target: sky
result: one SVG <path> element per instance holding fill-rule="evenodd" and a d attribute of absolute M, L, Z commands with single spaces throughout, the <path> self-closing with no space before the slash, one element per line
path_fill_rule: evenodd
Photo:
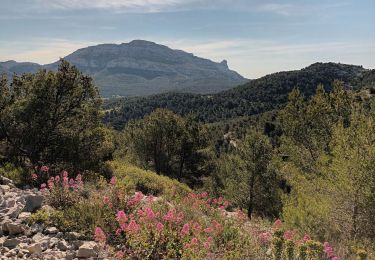
<path fill-rule="evenodd" d="M 366 68 L 375 68 L 375 0 L 182 0 L 0 0 L 0 61 L 12 60 L 36 62 L 42 64 L 51 63 L 71 53 L 79 48 L 105 43 L 121 43 L 139 39 L 148 40 L 219 62 L 226 59 L 230 68 L 249 78 L 257 78 L 270 73 L 303 68 L 315 62 L 337 62 L 360 65 Z"/>

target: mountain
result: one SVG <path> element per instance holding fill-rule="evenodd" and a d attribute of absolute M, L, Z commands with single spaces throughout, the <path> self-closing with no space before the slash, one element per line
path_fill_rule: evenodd
<path fill-rule="evenodd" d="M 18 74 L 29 73 L 34 73 L 43 67 L 40 65 L 35 63 L 25 62 L 17 62 L 13 60 L 12 60 L 4 62 L 0 62 L 0 74 L 6 74 L 11 75 L 14 73 Z"/>
<path fill-rule="evenodd" d="M 162 45 L 147 41 L 140 40 L 136 40 L 129 43 L 117 44 L 103 44 L 80 49 L 63 58 L 75 65 L 84 73 L 92 76 L 99 88 L 103 97 L 110 97 L 115 95 L 124 96 L 141 96 L 168 92 L 213 93 L 228 89 L 235 86 L 242 84 L 249 81 L 237 73 L 229 69 L 225 60 L 220 63 L 197 57 L 192 54 L 179 50 L 174 50 Z M 56 70 L 59 62 L 45 65 L 42 66 L 34 63 L 19 63 L 12 61 L 0 63 L 0 72 L 10 74 L 15 73 L 34 72 L 41 68 Z"/>
<path fill-rule="evenodd" d="M 314 94 L 318 84 L 323 84 L 326 90 L 329 91 L 334 80 L 340 80 L 344 82 L 347 88 L 362 88 L 368 86 L 374 86 L 375 80 L 375 70 L 369 70 L 360 66 L 332 63 L 316 63 L 300 70 L 280 72 L 268 75 L 258 79 L 253 80 L 243 85 L 218 93 L 210 95 L 175 93 L 169 93 L 139 98 L 116 99 L 107 102 L 106 106 L 107 110 L 106 121 L 120 130 L 130 119 L 138 119 L 151 112 L 156 108 L 167 108 L 181 115 L 186 115 L 189 113 L 194 113 L 199 121 L 210 123 L 245 116 L 249 116 L 280 108 L 286 104 L 288 95 L 294 88 L 298 88 L 307 97 Z"/>

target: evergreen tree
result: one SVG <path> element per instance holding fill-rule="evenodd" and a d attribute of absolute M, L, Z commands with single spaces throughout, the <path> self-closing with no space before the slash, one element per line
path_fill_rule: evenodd
<path fill-rule="evenodd" d="M 98 167 L 102 161 L 111 157 L 113 147 L 109 133 L 102 126 L 101 100 L 91 78 L 83 75 L 73 66 L 62 60 L 56 72 L 42 70 L 34 74 L 15 75 L 10 85 L 4 77 L 0 85 L 0 136 L 5 139 L 9 148 L 6 156 L 25 158 L 27 163 L 34 166 L 44 164 L 76 170 L 94 169 Z M 96 142 L 87 142 L 90 138 Z"/>

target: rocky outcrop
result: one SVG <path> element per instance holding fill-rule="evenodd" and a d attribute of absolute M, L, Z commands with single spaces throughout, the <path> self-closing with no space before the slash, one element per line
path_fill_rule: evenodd
<path fill-rule="evenodd" d="M 110 97 L 114 95 L 129 96 L 137 96 L 163 93 L 172 91 L 177 92 L 187 92 L 204 94 L 218 92 L 247 82 L 247 80 L 237 73 L 229 69 L 226 59 L 220 63 L 211 61 L 180 50 L 174 50 L 162 45 L 147 41 L 140 40 L 136 40 L 129 43 L 117 44 L 103 44 L 80 49 L 64 58 L 75 65 L 83 72 L 93 77 L 100 90 L 101 94 L 106 97 Z M 0 63 L 0 70 L 10 75 L 14 72 L 18 73 L 27 72 L 34 72 L 39 68 L 43 68 L 57 70 L 58 62 L 42 66 L 37 64 L 29 63 L 19 63 L 12 61 Z"/>
<path fill-rule="evenodd" d="M 76 232 L 68 232 L 64 233 L 59 231 L 58 227 L 47 227 L 42 224 L 29 224 L 28 220 L 33 212 L 43 207 L 48 208 L 48 205 L 43 205 L 44 195 L 36 189 L 23 190 L 16 188 L 10 180 L 0 176 L 0 260 L 7 259 L 88 259 L 90 258 L 101 259 L 105 257 L 98 257 L 99 253 L 99 247 L 96 242 L 83 240 L 84 236 Z M 101 252 L 101 255 L 106 255 Z"/>

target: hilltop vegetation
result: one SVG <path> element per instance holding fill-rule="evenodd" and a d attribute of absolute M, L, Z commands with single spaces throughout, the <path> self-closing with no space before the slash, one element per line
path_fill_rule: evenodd
<path fill-rule="evenodd" d="M 314 94 L 318 84 L 322 84 L 326 91 L 331 91 L 333 80 L 339 80 L 343 81 L 347 89 L 352 89 L 370 87 L 374 87 L 373 83 L 375 72 L 363 68 L 358 66 L 330 63 L 317 63 L 301 70 L 275 73 L 255 80 L 252 80 L 248 83 L 238 87 L 212 95 L 200 95 L 177 93 L 169 93 L 147 97 L 112 100 L 108 102 L 105 106 L 108 111 L 105 120 L 117 129 L 122 129 L 127 122 L 132 119 L 139 119 L 150 113 L 157 108 L 165 108 L 171 110 L 180 115 L 185 116 L 191 112 L 199 121 L 209 123 L 221 121 L 243 116 L 249 116 L 280 108 L 286 104 L 288 95 L 294 88 L 298 88 L 304 95 L 307 98 Z"/>
<path fill-rule="evenodd" d="M 210 96 L 196 96 L 216 102 L 211 106 L 205 100 L 206 112 L 201 106 L 196 109 L 208 117 L 181 112 L 177 113 L 155 104 L 146 108 L 151 111 L 140 110 L 138 117 L 130 118 L 113 125 L 120 131 L 105 127 L 101 122 L 104 116 L 94 87 L 89 79 L 67 63 L 62 62 L 58 72 L 41 72 L 14 78 L 10 86 L 4 77 L 0 88 L 1 174 L 17 180 L 20 186 L 27 184 L 44 190 L 52 210 L 36 212 L 32 219 L 36 222 L 52 223 L 67 231 L 75 230 L 95 239 L 105 248 L 109 248 L 120 258 L 142 257 L 148 259 L 200 259 L 204 258 L 235 259 L 249 258 L 256 259 L 366 259 L 374 256 L 375 174 L 375 100 L 372 93 L 373 73 L 360 67 L 334 64 L 316 64 L 301 71 L 278 73 L 226 92 Z M 148 98 L 134 103 L 132 108 L 136 115 L 138 106 L 154 99 Z M 176 102 L 172 103 L 177 109 L 184 107 Z M 112 109 L 118 109 L 118 104 L 112 103 Z M 44 110 L 46 103 L 52 109 Z M 224 100 L 233 102 L 230 107 Z"/>

